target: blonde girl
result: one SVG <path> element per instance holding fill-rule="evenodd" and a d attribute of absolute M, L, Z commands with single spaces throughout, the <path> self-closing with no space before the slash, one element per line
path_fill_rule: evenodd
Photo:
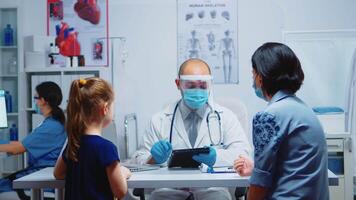
<path fill-rule="evenodd" d="M 99 78 L 87 78 L 73 81 L 71 85 L 67 113 L 66 129 L 68 136 L 68 144 L 62 155 L 58 158 L 53 175 L 58 179 L 65 179 L 65 199 L 87 200 L 92 199 L 104 199 L 123 198 L 127 191 L 127 184 L 126 179 L 130 177 L 130 172 L 127 168 L 120 166 L 120 160 L 116 146 L 111 142 L 101 137 L 102 129 L 108 126 L 112 120 L 113 116 L 113 106 L 114 96 L 112 88 L 107 82 Z"/>

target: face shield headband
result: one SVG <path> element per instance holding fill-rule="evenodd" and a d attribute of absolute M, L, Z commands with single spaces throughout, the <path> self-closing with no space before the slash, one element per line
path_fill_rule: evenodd
<path fill-rule="evenodd" d="M 207 90 L 209 91 L 211 86 L 212 80 L 212 76 L 210 75 L 181 75 L 180 78 L 180 86 L 182 90 L 193 89 L 198 89 Z"/>
<path fill-rule="evenodd" d="M 211 81 L 212 79 L 210 75 L 184 75 L 180 77 L 180 86 L 182 93 L 182 95 L 183 99 L 187 106 L 194 110 L 199 109 L 208 102 L 210 89 Z"/>

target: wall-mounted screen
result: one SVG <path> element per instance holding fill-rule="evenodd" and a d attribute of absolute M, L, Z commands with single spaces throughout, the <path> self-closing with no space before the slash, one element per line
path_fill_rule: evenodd
<path fill-rule="evenodd" d="M 0 90 L 0 128 L 7 128 L 8 125 L 7 120 L 6 105 L 5 96 L 5 92 L 4 90 Z"/>

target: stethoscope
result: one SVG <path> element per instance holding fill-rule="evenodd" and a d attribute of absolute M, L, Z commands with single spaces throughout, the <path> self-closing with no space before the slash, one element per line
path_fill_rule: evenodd
<path fill-rule="evenodd" d="M 218 112 L 215 110 L 208 104 L 210 111 L 207 115 L 206 117 L 206 121 L 208 129 L 209 138 L 211 143 L 210 146 L 224 146 L 223 142 L 223 138 L 221 122 L 221 118 L 219 112 Z M 220 137 L 218 142 L 216 143 L 214 143 L 214 142 L 211 135 L 210 122 L 210 118 L 216 118 L 218 122 L 219 126 L 219 135 Z M 174 109 L 174 111 L 172 115 L 172 119 L 170 129 L 170 138 L 169 142 L 172 143 L 172 138 L 173 128 L 175 117 L 179 104 L 181 101 L 180 99 L 176 105 Z"/>

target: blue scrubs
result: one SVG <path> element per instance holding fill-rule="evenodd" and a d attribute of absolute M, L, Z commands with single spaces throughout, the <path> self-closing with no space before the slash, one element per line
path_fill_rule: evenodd
<path fill-rule="evenodd" d="M 12 189 L 12 179 L 19 178 L 47 166 L 54 166 L 62 148 L 66 139 L 66 135 L 64 127 L 60 122 L 51 117 L 48 117 L 36 128 L 27 136 L 26 136 L 22 142 L 23 145 L 27 151 L 29 156 L 28 163 L 29 167 L 21 171 L 6 178 L 0 179 L 0 192 L 8 191 Z"/>
<path fill-rule="evenodd" d="M 320 123 L 312 110 L 293 94 L 283 91 L 279 91 L 273 97 L 265 110 L 256 114 L 253 120 L 253 141 L 255 149 L 254 155 L 255 165 L 252 175 L 250 179 L 250 184 L 268 188 L 269 192 L 266 199 L 290 200 L 297 199 L 309 199 L 322 200 L 329 199 L 327 163 L 327 147 L 324 133 Z"/>
<path fill-rule="evenodd" d="M 29 158 L 28 163 L 31 166 L 54 166 L 66 139 L 66 134 L 63 125 L 58 121 L 51 117 L 47 117 L 37 128 L 34 129 L 32 133 L 25 137 L 22 143 L 25 148 L 29 154 Z"/>

